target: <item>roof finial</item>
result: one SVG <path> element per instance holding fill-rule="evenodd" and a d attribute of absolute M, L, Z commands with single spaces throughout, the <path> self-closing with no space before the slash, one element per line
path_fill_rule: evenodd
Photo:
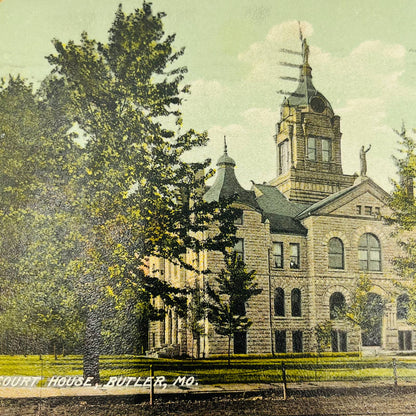
<path fill-rule="evenodd" d="M 226 136 L 224 134 L 224 154 L 227 155 L 228 155 L 227 148 Z"/>

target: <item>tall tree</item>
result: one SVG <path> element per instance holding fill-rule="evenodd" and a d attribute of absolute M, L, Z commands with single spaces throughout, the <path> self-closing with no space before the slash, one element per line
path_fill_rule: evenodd
<path fill-rule="evenodd" d="M 67 191 L 70 186 L 70 171 L 75 170 L 78 157 L 77 147 L 66 133 L 71 123 L 63 117 L 57 117 L 58 106 L 39 94 L 34 93 L 31 86 L 19 77 L 11 78 L 0 86 L 0 173 L 1 193 L 0 240 L 1 266 L 0 317 L 2 338 L 12 337 L 17 341 L 14 345 L 17 350 L 10 352 L 45 352 L 51 342 L 73 342 L 75 333 L 76 309 L 69 301 L 72 283 L 66 276 L 66 267 L 70 260 L 70 253 L 77 243 L 70 235 L 75 233 L 70 228 L 70 214 Z"/>
<path fill-rule="evenodd" d="M 416 323 L 416 239 L 415 235 L 416 223 L 416 206 L 415 189 L 416 167 L 416 146 L 415 131 L 408 132 L 404 125 L 401 130 L 396 132 L 399 137 L 399 156 L 395 158 L 399 179 L 398 181 L 393 181 L 393 191 L 389 202 L 389 206 L 391 213 L 385 217 L 386 221 L 393 226 L 395 236 L 399 246 L 402 250 L 402 254 L 394 259 L 394 265 L 400 277 L 397 283 L 409 293 L 409 313 L 408 318 L 410 323 Z"/>
<path fill-rule="evenodd" d="M 222 251 L 230 242 L 228 236 L 234 232 L 233 217 L 226 209 L 228 203 L 210 204 L 203 202 L 201 190 L 205 178 L 198 174 L 208 163 L 187 164 L 183 160 L 184 153 L 207 142 L 207 135 L 198 133 L 193 130 L 183 131 L 180 105 L 189 88 L 182 83 L 186 68 L 172 66 L 184 51 L 173 48 L 174 36 L 165 36 L 162 23 L 163 13 L 154 14 L 149 3 L 144 2 L 142 7 L 127 15 L 119 6 L 106 43 L 96 42 L 83 32 L 80 43 L 53 41 L 57 54 L 49 56 L 54 74 L 62 80 L 69 95 L 73 119 L 86 134 L 84 171 L 78 179 L 78 212 L 85 224 L 82 240 L 86 247 L 78 265 L 84 303 L 86 332 L 84 346 L 84 374 L 99 379 L 98 359 L 100 350 L 101 325 L 108 302 L 127 304 L 129 299 L 146 303 L 149 292 L 163 296 L 166 302 L 173 302 L 179 299 L 178 293 L 150 278 L 146 272 L 146 258 L 151 255 L 161 256 L 190 269 L 184 258 L 187 250 L 217 249 Z M 204 239 L 198 238 L 208 222 L 216 221 L 221 224 L 217 235 Z"/>
<path fill-rule="evenodd" d="M 215 279 L 216 286 L 207 285 L 207 294 L 208 298 L 205 305 L 207 309 L 208 320 L 214 327 L 215 333 L 228 337 L 228 364 L 230 364 L 231 348 L 231 341 L 236 333 L 246 331 L 250 327 L 252 323 L 246 315 L 246 302 L 253 296 L 260 294 L 262 291 L 254 281 L 255 277 L 255 270 L 247 271 L 245 264 L 236 251 L 224 255 L 225 267 Z"/>

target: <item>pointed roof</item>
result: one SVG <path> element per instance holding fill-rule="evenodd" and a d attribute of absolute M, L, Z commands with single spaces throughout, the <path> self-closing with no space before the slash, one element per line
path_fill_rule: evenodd
<path fill-rule="evenodd" d="M 257 210 L 261 210 L 255 198 L 255 193 L 244 189 L 237 180 L 234 169 L 236 165 L 235 161 L 228 154 L 226 140 L 224 136 L 224 154 L 218 159 L 217 164 L 218 168 L 215 181 L 214 183 L 205 194 L 204 198 L 207 202 L 218 201 L 221 199 L 228 198 L 237 195 L 236 203 L 238 202 L 249 206 Z"/>
<path fill-rule="evenodd" d="M 333 111 L 331 106 L 329 102 L 314 86 L 312 82 L 312 69 L 308 62 L 309 54 L 309 47 L 307 43 L 306 39 L 303 39 L 302 47 L 303 51 L 303 63 L 300 67 L 300 72 L 299 83 L 296 90 L 287 98 L 284 100 L 283 105 L 298 106 L 306 106 L 311 104 L 313 98 L 317 98 L 323 101 L 324 105 Z"/>

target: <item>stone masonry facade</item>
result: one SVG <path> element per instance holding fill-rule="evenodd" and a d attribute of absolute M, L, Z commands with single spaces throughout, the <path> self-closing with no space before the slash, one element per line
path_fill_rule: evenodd
<path fill-rule="evenodd" d="M 382 218 L 387 209 L 388 194 L 366 175 L 365 167 L 361 169 L 361 174 L 347 175 L 343 173 L 341 159 L 341 122 L 328 101 L 312 84 L 312 71 L 304 55 L 297 91 L 283 101 L 274 139 L 276 148 L 277 177 L 268 183 L 254 184 L 250 190 L 243 190 L 234 173 L 235 161 L 227 155 L 227 147 L 219 160 L 216 180 L 205 196 L 208 201 L 237 194 L 237 204 L 244 212 L 237 226 L 240 250 L 247 269 L 256 271 L 256 281 L 263 292 L 249 300 L 246 306 L 246 315 L 253 323 L 242 339 L 231 346 L 234 353 L 257 354 L 313 352 L 318 350 L 316 326 L 329 325 L 331 342 L 323 349 L 335 352 L 359 351 L 363 346 L 388 351 L 411 351 L 416 349 L 415 328 L 408 324 L 406 319 L 408 298 L 396 283 L 402 281 L 393 268 L 392 260 L 400 254 L 398 245 Z M 228 346 L 227 338 L 217 335 L 207 319 L 201 319 L 202 332 L 195 338 L 190 331 L 188 319 L 179 317 L 174 309 L 168 309 L 164 321 L 151 323 L 149 333 L 149 350 L 160 354 L 205 357 L 226 353 Z M 224 268 L 222 253 L 206 252 L 197 254 L 189 252 L 188 259 L 198 271 L 186 271 L 162 259 L 154 258 L 149 260 L 149 269 L 157 271 L 160 277 L 178 287 L 198 287 L 202 289 Z M 340 309 L 351 304 L 359 279 L 364 275 L 371 280 L 371 302 L 366 306 L 367 312 L 377 317 L 374 327 L 362 334 L 360 328 L 338 313 Z M 163 307 L 160 299 L 154 299 L 155 305 Z M 201 273 L 209 268 L 210 274 Z"/>

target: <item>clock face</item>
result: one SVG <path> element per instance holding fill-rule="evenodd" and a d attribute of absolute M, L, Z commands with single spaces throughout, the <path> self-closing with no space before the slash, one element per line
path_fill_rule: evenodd
<path fill-rule="evenodd" d="M 310 104 L 313 111 L 315 112 L 322 113 L 325 109 L 325 105 L 324 101 L 320 98 L 315 96 L 316 97 L 313 97 Z"/>

